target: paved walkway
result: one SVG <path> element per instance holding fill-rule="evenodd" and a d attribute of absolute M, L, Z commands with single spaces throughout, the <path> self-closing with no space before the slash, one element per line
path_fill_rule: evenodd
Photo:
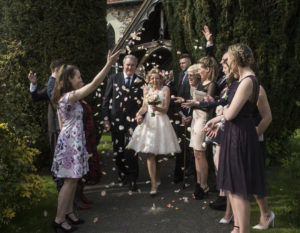
<path fill-rule="evenodd" d="M 162 183 L 159 189 L 159 194 L 155 197 L 149 197 L 150 183 L 146 166 L 146 160 L 144 156 L 140 161 L 140 175 L 138 184 L 139 188 L 139 192 L 135 193 L 130 193 L 127 186 L 121 187 L 113 182 L 117 180 L 117 174 L 115 169 L 115 165 L 110 156 L 106 155 L 103 158 L 103 170 L 106 174 L 103 178 L 100 185 L 86 187 L 85 192 L 88 198 L 94 201 L 91 209 L 79 211 L 80 217 L 86 220 L 85 224 L 80 226 L 78 233 L 199 233 L 228 233 L 232 229 L 232 225 L 222 225 L 217 222 L 223 217 L 223 212 L 211 210 L 208 205 L 209 201 L 215 200 L 217 193 L 210 193 L 208 198 L 200 201 L 191 199 L 194 183 L 193 178 L 188 178 L 187 183 L 193 184 L 182 191 L 182 184 L 172 184 L 172 174 L 174 166 L 174 159 L 169 159 L 163 163 L 161 171 L 161 177 Z"/>

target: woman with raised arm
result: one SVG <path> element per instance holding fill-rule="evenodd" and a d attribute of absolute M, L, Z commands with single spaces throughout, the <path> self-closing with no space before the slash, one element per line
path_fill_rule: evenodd
<path fill-rule="evenodd" d="M 255 112 L 259 94 L 259 82 L 251 68 L 254 63 L 254 59 L 252 51 L 247 45 L 241 44 L 236 44 L 229 47 L 228 52 L 228 62 L 231 72 L 235 73 L 239 75 L 239 85 L 236 92 L 231 92 L 228 98 L 229 107 L 223 110 L 223 116 L 214 118 L 208 123 L 204 129 L 208 131 L 214 128 L 214 124 L 222 118 L 225 123 L 221 149 L 217 182 L 219 188 L 227 192 L 231 203 L 234 216 L 235 223 L 239 223 L 234 228 L 232 232 L 237 233 L 250 233 L 250 207 L 248 199 L 249 195 L 255 195 L 262 200 L 267 194 L 266 189 L 264 167 L 264 158 L 263 153 L 259 144 L 255 123 L 253 116 Z"/>
<path fill-rule="evenodd" d="M 94 91 L 102 82 L 112 66 L 118 59 L 120 52 L 119 51 L 112 55 L 109 51 L 107 58 L 107 62 L 103 69 L 99 72 L 91 82 L 82 87 L 82 80 L 80 72 L 78 68 L 72 65 L 63 65 L 60 69 L 55 85 L 51 99 L 53 105 L 57 109 L 61 132 L 59 134 L 54 156 L 51 170 L 55 177 L 62 178 L 64 179 L 64 183 L 58 195 L 58 202 L 56 218 L 53 222 L 53 226 L 56 230 L 60 229 L 64 232 L 72 232 L 77 229 L 71 226 L 66 220 L 67 218 L 72 224 L 76 225 L 84 223 L 84 221 L 80 219 L 74 214 L 73 207 L 74 198 L 77 184 L 79 179 L 88 172 L 88 154 L 85 145 L 85 138 L 82 118 L 83 116 L 83 109 L 79 101 Z"/>

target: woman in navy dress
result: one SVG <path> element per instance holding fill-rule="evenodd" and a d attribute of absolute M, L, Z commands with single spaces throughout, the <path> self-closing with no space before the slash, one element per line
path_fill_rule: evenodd
<path fill-rule="evenodd" d="M 247 45 L 241 44 L 237 44 L 229 47 L 228 52 L 228 62 L 230 71 L 239 75 L 239 85 L 236 92 L 231 92 L 228 98 L 229 107 L 223 110 L 223 116 L 215 118 L 208 123 L 204 129 L 205 131 L 213 130 L 215 123 L 219 122 L 222 117 L 225 122 L 224 131 L 221 144 L 222 144 L 219 163 L 219 169 L 217 179 L 218 188 L 227 192 L 231 203 L 235 222 L 235 226 L 232 232 L 250 233 L 250 206 L 248 196 L 255 195 L 260 198 L 264 198 L 267 195 L 265 182 L 264 159 L 262 151 L 260 146 L 253 116 L 255 111 L 259 92 L 259 82 L 250 66 L 254 64 L 254 59 L 252 51 Z"/>

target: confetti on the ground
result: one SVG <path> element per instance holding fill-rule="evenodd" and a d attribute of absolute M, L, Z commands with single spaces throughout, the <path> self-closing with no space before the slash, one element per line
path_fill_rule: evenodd
<path fill-rule="evenodd" d="M 97 223 L 99 221 L 98 217 L 96 217 L 93 219 L 93 223 Z"/>
<path fill-rule="evenodd" d="M 156 206 L 154 202 L 151 209 L 154 210 L 156 209 Z"/>

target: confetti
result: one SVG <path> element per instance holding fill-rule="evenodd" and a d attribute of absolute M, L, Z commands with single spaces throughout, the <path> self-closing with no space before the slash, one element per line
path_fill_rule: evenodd
<path fill-rule="evenodd" d="M 102 171 L 103 176 L 104 175 L 106 175 L 108 174 L 104 171 Z"/>
<path fill-rule="evenodd" d="M 178 189 L 173 191 L 176 193 L 179 193 L 180 191 L 180 189 Z"/>
<path fill-rule="evenodd" d="M 153 210 L 157 209 L 156 208 L 156 206 L 154 202 L 151 208 Z"/>
<path fill-rule="evenodd" d="M 48 213 L 45 209 L 43 212 L 43 216 L 46 217 L 48 216 Z"/>
<path fill-rule="evenodd" d="M 122 125 L 120 125 L 119 128 L 120 131 L 124 130 L 124 126 Z"/>
<path fill-rule="evenodd" d="M 128 193 L 130 196 L 134 193 L 130 190 L 129 189 Z"/>
<path fill-rule="evenodd" d="M 93 220 L 93 223 L 97 223 L 99 221 L 98 218 L 99 217 L 95 217 Z"/>
<path fill-rule="evenodd" d="M 102 190 L 100 194 L 102 197 L 106 196 L 106 191 L 104 190 L 103 191 Z"/>

